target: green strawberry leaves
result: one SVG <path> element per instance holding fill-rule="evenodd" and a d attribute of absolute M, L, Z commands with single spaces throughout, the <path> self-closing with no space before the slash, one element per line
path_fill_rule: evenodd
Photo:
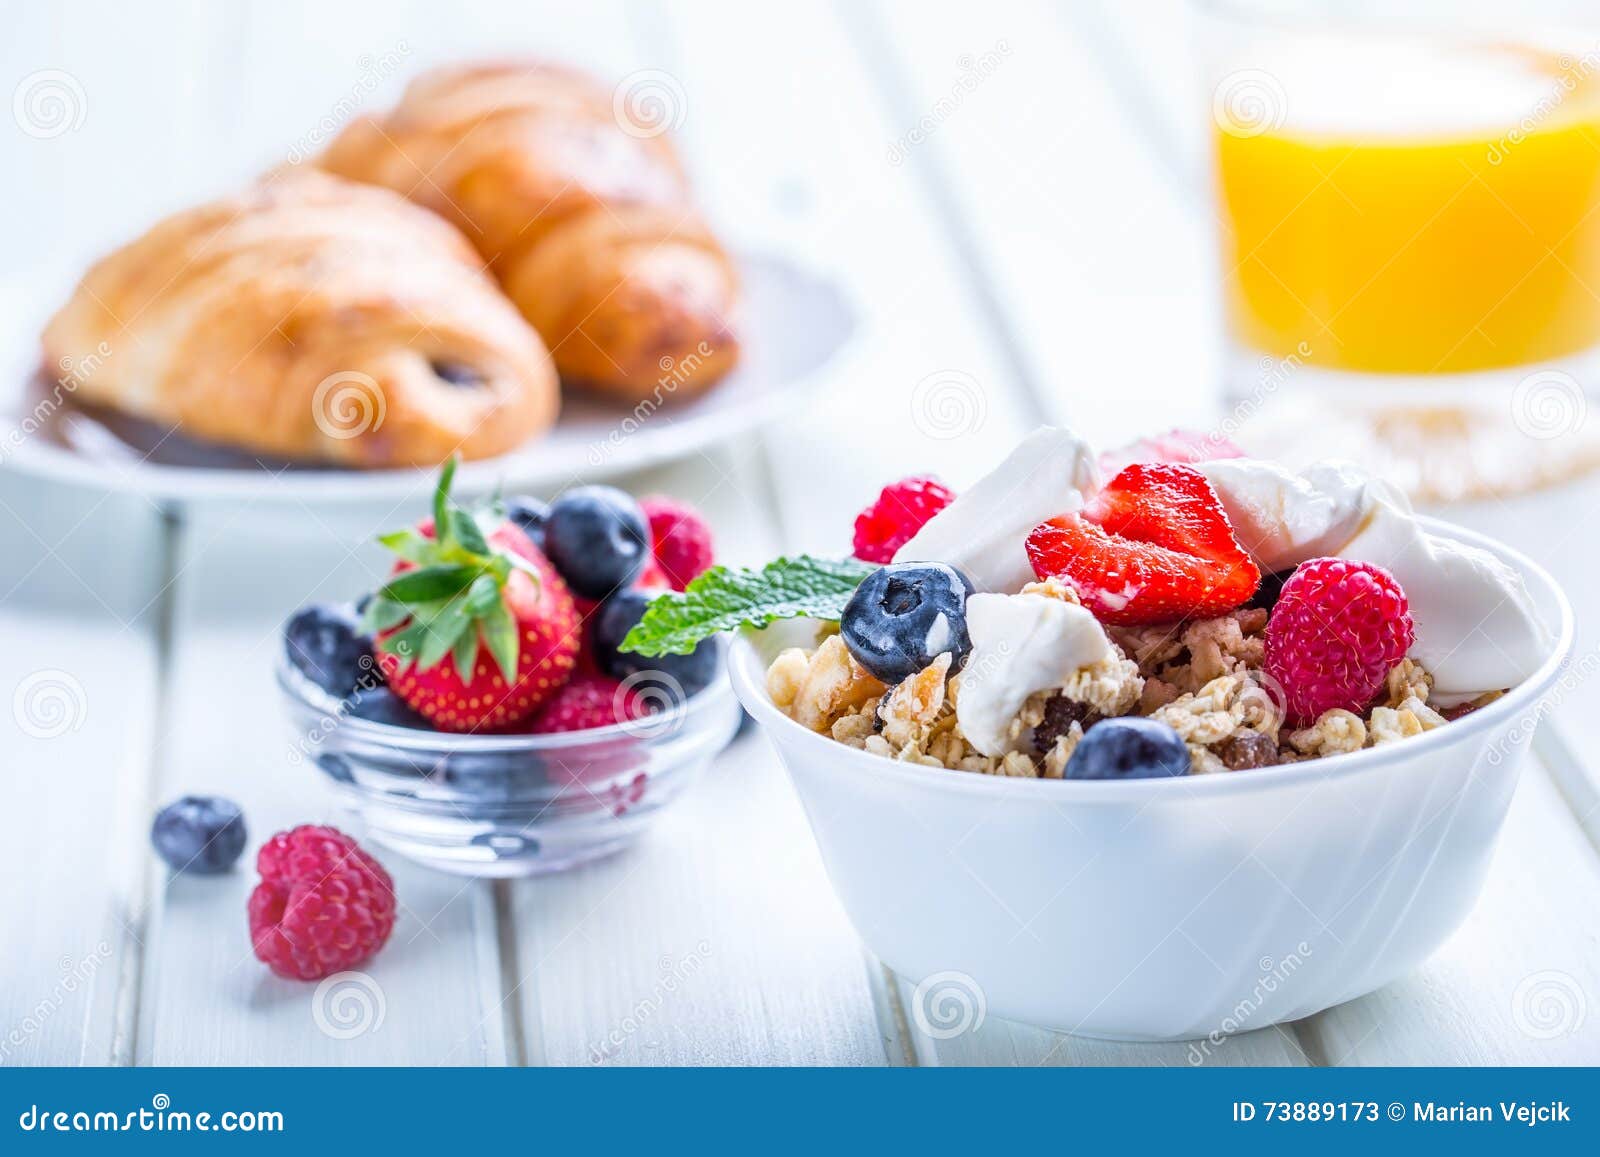
<path fill-rule="evenodd" d="M 762 627 L 780 619 L 803 617 L 836 621 L 858 585 L 877 566 L 854 559 L 839 561 L 803 556 L 778 558 L 758 571 L 714 566 L 691 582 L 683 593 L 668 592 L 652 600 L 642 617 L 620 644 L 620 650 L 650 657 L 691 653 L 697 644 L 715 634 L 743 626 Z"/>
<path fill-rule="evenodd" d="M 449 496 L 457 462 L 453 456 L 443 467 L 432 499 L 434 537 L 411 528 L 379 535 L 377 541 L 414 568 L 392 577 L 374 594 L 363 617 L 362 630 L 373 635 L 392 632 L 378 642 L 379 649 L 414 661 L 422 671 L 435 666 L 449 654 L 462 680 L 471 680 L 482 640 L 508 683 L 515 677 L 519 655 L 520 630 L 502 595 L 513 570 L 521 570 L 538 580 L 539 569 L 522 556 L 492 546 L 483 525 L 504 517 L 493 510 L 475 512 L 456 505 Z"/>

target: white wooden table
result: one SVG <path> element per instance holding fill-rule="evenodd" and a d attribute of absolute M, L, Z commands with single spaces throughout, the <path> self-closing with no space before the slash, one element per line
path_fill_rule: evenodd
<path fill-rule="evenodd" d="M 862 338 L 800 417 L 627 484 L 684 496 L 709 512 L 729 561 L 758 561 L 779 548 L 843 549 L 852 515 L 889 478 L 928 469 L 961 486 L 1040 420 L 1071 419 L 1102 441 L 1207 415 L 1216 374 L 1205 207 L 1195 195 L 1193 140 L 1180 115 L 1188 31 L 1181 3 L 1161 0 L 1134 17 L 1107 3 L 863 4 L 623 4 L 516 4 L 468 15 L 431 4 L 172 6 L 159 37 L 137 36 L 149 16 L 98 4 L 50 15 L 31 5 L 0 57 L 6 81 L 45 66 L 71 71 L 88 95 L 84 126 L 53 141 L 7 142 L 10 173 L 36 174 L 10 191 L 60 234 L 16 239 L 33 260 L 85 248 L 258 166 L 357 84 L 357 57 L 405 46 L 405 73 L 454 54 L 523 48 L 579 60 L 615 76 L 659 68 L 683 88 L 683 137 L 710 211 L 732 235 L 787 243 L 842 281 L 865 314 Z M 255 841 L 299 821 L 344 822 L 314 771 L 295 764 L 269 678 L 282 618 L 297 603 L 358 592 L 381 565 L 364 540 L 421 506 L 336 510 L 260 501 L 162 511 L 141 499 L 51 488 L 0 473 L 0 694 L 61 696 L 62 727 L 23 726 L 0 710 L 7 824 L 0 842 L 0 1064 L 1185 1064 L 1188 1046 L 1103 1044 L 988 1018 L 973 1032 L 937 1041 L 916 1028 L 911 989 L 863 951 L 831 893 L 796 799 L 760 734 L 740 737 L 642 844 L 610 860 L 554 878 L 495 884 L 437 875 L 387 855 L 404 909 L 392 942 L 367 968 L 381 992 L 383 1018 L 353 1037 L 319 1030 L 313 987 L 274 979 L 250 955 L 243 907 L 255 873 L 172 881 L 147 848 L 154 807 L 183 792 L 220 792 L 242 803 Z M 1457 936 L 1411 978 L 1302 1023 L 1232 1037 L 1207 1064 L 1600 1063 L 1600 758 L 1600 690 L 1578 678 L 1545 728 L 1518 792 L 1482 902 Z M 1595 486 L 1454 513 L 1544 559 L 1593 610 Z M 127 158 L 135 140 L 138 171 L 107 182 L 79 179 Z M 1589 614 L 1577 654 L 1593 657 L 1598 640 Z M 956 409 L 928 408 L 931 380 Z"/>

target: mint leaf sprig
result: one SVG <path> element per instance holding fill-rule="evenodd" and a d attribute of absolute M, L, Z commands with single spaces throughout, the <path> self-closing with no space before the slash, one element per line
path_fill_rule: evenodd
<path fill-rule="evenodd" d="M 458 460 L 454 456 L 443 465 L 433 498 L 434 536 L 430 538 L 413 528 L 380 535 L 376 540 L 415 568 L 391 578 L 370 600 L 360 628 L 371 636 L 394 630 L 377 643 L 379 649 L 416 662 L 420 670 L 430 669 L 450 653 L 463 681 L 471 678 L 482 637 L 505 678 L 511 681 L 517 669 L 520 633 L 502 595 L 512 572 L 520 569 L 538 581 L 540 572 L 523 557 L 491 547 L 478 514 L 456 505 L 449 495 Z M 504 516 L 488 512 L 496 521 Z"/>
<path fill-rule="evenodd" d="M 641 619 L 622 641 L 619 649 L 650 657 L 691 653 L 699 643 L 716 634 L 746 626 L 760 628 L 780 619 L 807 618 L 836 621 L 859 583 L 878 567 L 855 559 L 831 560 L 802 555 L 793 558 L 781 557 L 756 570 L 714 566 L 692 581 L 683 593 L 666 593 L 652 600 Z"/>

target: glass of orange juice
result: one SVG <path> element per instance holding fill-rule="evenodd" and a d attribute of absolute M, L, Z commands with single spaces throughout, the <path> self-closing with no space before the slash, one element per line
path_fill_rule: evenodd
<path fill-rule="evenodd" d="M 1208 3 L 1210 140 L 1231 393 L 1268 439 L 1372 459 L 1425 498 L 1448 499 L 1519 490 L 1600 464 L 1587 418 L 1589 388 L 1600 381 L 1600 33 L 1465 22 L 1458 6 L 1438 6 L 1432 23 L 1404 5 L 1268 3 Z M 1504 6 L 1526 20 L 1528 7 Z"/>

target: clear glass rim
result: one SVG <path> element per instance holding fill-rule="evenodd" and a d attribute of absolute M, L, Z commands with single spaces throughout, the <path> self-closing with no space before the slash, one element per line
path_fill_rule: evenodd
<path fill-rule="evenodd" d="M 649 717 L 649 726 L 622 724 L 578 731 L 543 734 L 484 734 L 415 729 L 361 718 L 341 709 L 345 702 L 322 690 L 294 668 L 285 656 L 279 655 L 275 680 L 286 699 L 293 706 L 334 721 L 346 737 L 416 753 L 444 755 L 468 753 L 500 754 L 560 751 L 621 741 L 648 744 L 681 736 L 696 724 L 714 718 L 717 709 L 735 698 L 725 673 L 728 649 L 723 638 L 713 640 L 718 649 L 717 678 L 673 709 Z"/>

